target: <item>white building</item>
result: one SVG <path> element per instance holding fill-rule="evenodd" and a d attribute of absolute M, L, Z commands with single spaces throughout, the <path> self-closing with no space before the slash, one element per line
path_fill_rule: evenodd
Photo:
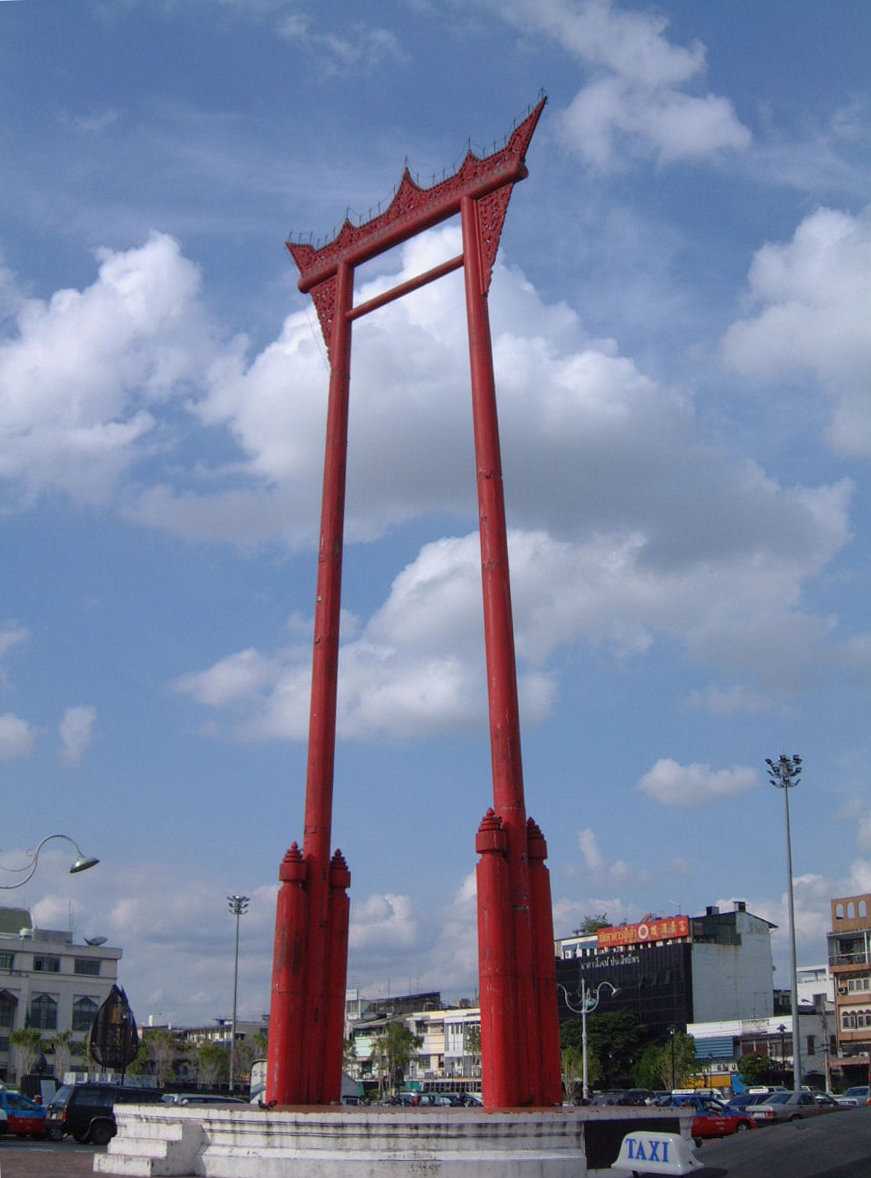
<path fill-rule="evenodd" d="M 816 996 L 822 994 L 826 1003 L 830 1005 L 834 1005 L 835 996 L 834 991 L 834 981 L 827 964 L 820 964 L 798 967 L 796 972 L 797 978 L 799 1006 L 816 1006 Z"/>
<path fill-rule="evenodd" d="M 9 1042 L 13 1030 L 29 1027 L 41 1030 L 47 1042 L 57 1032 L 72 1031 L 74 1045 L 82 1045 L 96 1013 L 116 981 L 122 950 L 116 947 L 75 943 L 72 931 L 34 928 L 30 913 L 22 908 L 0 907 L 0 1080 L 15 1079 L 14 1053 Z"/>
<path fill-rule="evenodd" d="M 756 1054 L 765 1055 L 785 1071 L 791 1071 L 793 1056 L 793 1023 L 791 1014 L 782 1014 L 760 1019 L 743 1019 L 695 1022 L 688 1025 L 687 1033 L 695 1039 L 696 1056 L 702 1068 L 714 1075 L 726 1076 L 737 1071 L 737 1060 L 743 1055 Z M 799 1011 L 799 1042 L 802 1079 L 814 1074 L 825 1077 L 828 1089 L 830 1069 L 837 1056 L 834 1011 L 823 1008 L 819 1010 L 805 1009 Z"/>

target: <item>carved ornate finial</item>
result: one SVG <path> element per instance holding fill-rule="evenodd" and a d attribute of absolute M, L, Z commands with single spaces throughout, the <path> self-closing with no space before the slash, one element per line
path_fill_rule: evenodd
<path fill-rule="evenodd" d="M 330 861 L 329 878 L 330 887 L 334 889 L 346 889 L 350 887 L 351 879 L 351 874 L 344 856 L 340 850 L 336 849 Z"/>
<path fill-rule="evenodd" d="M 294 841 L 289 848 L 280 864 L 279 873 L 279 880 L 283 883 L 303 883 L 307 877 L 307 865 L 298 844 Z"/>
<path fill-rule="evenodd" d="M 543 834 L 540 828 L 533 818 L 529 817 L 527 821 L 527 853 L 530 860 L 543 860 L 547 858 L 547 844 Z"/>
<path fill-rule="evenodd" d="M 477 853 L 498 852 L 504 852 L 507 847 L 507 835 L 504 829 L 502 819 L 490 807 L 484 816 L 479 826 L 476 837 L 476 849 Z"/>

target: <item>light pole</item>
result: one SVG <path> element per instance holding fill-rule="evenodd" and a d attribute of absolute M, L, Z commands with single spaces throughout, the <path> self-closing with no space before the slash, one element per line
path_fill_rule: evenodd
<path fill-rule="evenodd" d="M 562 991 L 565 1004 L 570 1011 L 580 1015 L 581 1019 L 582 1041 L 582 1097 L 585 1102 L 589 1097 L 588 1074 L 587 1026 L 586 1022 L 587 1014 L 595 1010 L 598 1006 L 600 1001 L 602 988 L 606 987 L 610 989 L 612 998 L 619 992 L 619 988 L 607 981 L 602 981 L 590 990 L 587 989 L 586 982 L 582 975 L 580 982 L 580 993 L 581 1003 L 579 1008 L 571 1003 L 566 987 L 560 983 L 557 988 Z"/>
<path fill-rule="evenodd" d="M 77 857 L 69 868 L 69 873 L 78 873 L 86 870 L 98 864 L 100 859 L 85 856 L 76 842 L 70 836 L 59 833 L 47 836 L 41 840 L 34 850 L 28 852 L 31 857 L 30 862 L 22 867 L 11 868 L 0 865 L 1 870 L 12 873 L 26 873 L 23 878 L 15 883 L 8 884 L 0 882 L 0 889 L 11 890 L 25 885 L 33 876 L 37 869 L 40 852 L 47 842 L 54 839 L 62 839 L 72 844 L 76 849 Z"/>
<path fill-rule="evenodd" d="M 241 916 L 246 913 L 250 898 L 246 896 L 236 895 L 227 896 L 228 904 L 228 912 L 236 917 L 235 940 L 234 975 L 232 1018 L 229 1064 L 228 1086 L 231 1094 L 234 1088 L 234 1071 L 237 1013 L 238 975 L 239 951 L 239 929 Z"/>
<path fill-rule="evenodd" d="M 801 1071 L 796 948 L 791 840 L 789 805 L 789 790 L 798 784 L 802 766 L 802 758 L 798 755 L 781 754 L 776 762 L 766 758 L 771 785 L 783 790 L 785 807 L 786 850 L 787 856 L 787 890 L 791 961 L 791 991 L 793 1058 L 793 1090 L 798 1093 L 801 1087 Z"/>
<path fill-rule="evenodd" d="M 671 1058 L 671 1086 L 673 1090 L 676 1088 L 675 1060 L 675 1039 L 677 1028 L 673 1025 L 669 1027 Z"/>

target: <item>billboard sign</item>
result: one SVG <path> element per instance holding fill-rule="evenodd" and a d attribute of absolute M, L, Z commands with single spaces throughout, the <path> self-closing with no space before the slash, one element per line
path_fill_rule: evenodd
<path fill-rule="evenodd" d="M 648 942 L 655 942 L 669 939 L 688 938 L 690 931 L 689 919 L 685 914 L 672 917 L 613 927 L 602 928 L 597 931 L 597 949 L 602 949 Z"/>

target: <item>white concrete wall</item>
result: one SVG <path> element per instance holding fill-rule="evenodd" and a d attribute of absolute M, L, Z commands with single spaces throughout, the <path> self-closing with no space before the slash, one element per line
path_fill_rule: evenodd
<path fill-rule="evenodd" d="M 693 1022 L 730 1019 L 766 1018 L 773 1015 L 773 969 L 769 928 L 764 922 L 748 913 L 736 913 L 736 926 L 741 938 L 739 946 L 704 943 L 692 943 Z"/>

